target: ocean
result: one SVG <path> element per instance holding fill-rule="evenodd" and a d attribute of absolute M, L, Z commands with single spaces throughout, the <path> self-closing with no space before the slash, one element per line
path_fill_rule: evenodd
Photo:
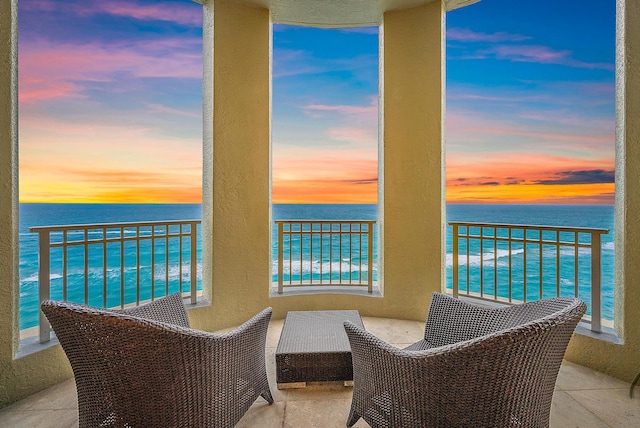
<path fill-rule="evenodd" d="M 29 232 L 29 228 L 33 226 L 171 220 L 202 219 L 201 205 L 197 204 L 20 204 L 20 329 L 36 326 L 38 322 L 38 234 Z M 609 229 L 610 233 L 602 236 L 602 310 L 604 319 L 613 320 L 614 245 L 613 226 L 614 213 L 613 206 L 603 205 L 474 205 L 448 204 L 447 209 L 447 221 L 459 221 L 600 228 Z M 273 204 L 273 220 L 377 220 L 377 205 L 367 204 Z M 82 258 L 75 259 L 70 251 L 69 260 L 69 294 L 77 296 L 84 287 L 83 262 Z M 62 274 L 51 269 L 52 298 L 61 298 Z M 451 228 L 447 226 L 447 287 L 451 289 Z M 90 275 L 90 285 L 102 289 L 102 267 L 97 267 Z M 277 240 L 273 239 L 273 281 L 277 281 Z M 119 266 L 110 266 L 106 268 L 108 278 L 116 280 L 120 273 Z M 377 277 L 377 247 L 374 242 L 374 261 L 371 266 L 374 281 Z M 573 289 L 573 276 L 562 278 L 563 289 Z M 201 272 L 201 241 L 199 237 L 197 244 L 198 258 L 198 272 Z M 179 280 L 179 272 L 170 272 L 172 284 Z M 493 260 L 487 257 L 485 262 L 493 266 Z M 119 287 L 114 287 L 113 294 L 119 294 Z M 201 277 L 198 273 L 198 287 L 201 288 Z M 149 262 L 143 253 L 141 260 Z M 581 293 L 589 293 L 582 286 Z M 271 230 L 276 237 L 275 225 Z M 305 270 L 304 263 L 298 269 Z M 504 252 L 497 257 L 506 257 Z M 120 251 L 116 248 L 107 251 Z"/>

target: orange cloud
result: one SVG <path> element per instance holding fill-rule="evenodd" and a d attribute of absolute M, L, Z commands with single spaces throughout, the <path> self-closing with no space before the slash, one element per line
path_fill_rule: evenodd
<path fill-rule="evenodd" d="M 328 156 L 320 150 L 308 153 L 301 150 L 292 152 L 293 157 L 273 157 L 272 182 L 272 203 L 375 203 L 377 199 L 377 159 L 367 159 L 362 157 L 360 152 L 356 152 Z"/>
<path fill-rule="evenodd" d="M 79 168 L 50 168 L 46 170 L 27 166 L 20 169 L 24 177 L 20 182 L 20 202 L 93 202 L 116 203 L 134 202 L 155 203 L 200 203 L 202 195 L 201 190 L 201 171 L 197 168 L 178 168 L 171 170 L 153 171 L 99 168 L 95 169 Z"/>
<path fill-rule="evenodd" d="M 446 195 L 447 203 L 470 203 L 474 204 L 483 203 L 506 204 L 520 203 L 543 204 L 614 204 L 614 183 L 604 183 L 599 184 L 557 185 L 553 186 L 541 184 L 528 184 L 508 185 L 498 184 L 494 186 L 479 185 L 451 187 L 447 187 Z"/>

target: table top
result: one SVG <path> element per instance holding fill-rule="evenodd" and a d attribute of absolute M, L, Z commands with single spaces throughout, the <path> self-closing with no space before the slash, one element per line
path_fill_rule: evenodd
<path fill-rule="evenodd" d="M 343 326 L 344 321 L 348 320 L 364 329 L 361 318 L 357 310 L 343 310 L 341 311 L 291 311 L 287 313 L 278 345 L 275 354 L 316 353 L 347 352 L 351 351 L 349 342 Z"/>

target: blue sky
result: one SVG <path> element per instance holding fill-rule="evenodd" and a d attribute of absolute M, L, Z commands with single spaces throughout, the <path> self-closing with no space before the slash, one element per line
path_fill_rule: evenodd
<path fill-rule="evenodd" d="M 201 193 L 201 6 L 188 0 L 146 0 L 89 2 L 74 0 L 32 0 L 19 3 L 19 44 L 21 201 L 199 202 Z M 447 14 L 447 93 L 446 104 L 447 198 L 452 203 L 613 203 L 615 1 L 584 1 L 485 0 Z M 376 28 L 329 30 L 274 25 L 273 38 L 273 202 L 376 202 L 377 146 L 378 41 Z"/>

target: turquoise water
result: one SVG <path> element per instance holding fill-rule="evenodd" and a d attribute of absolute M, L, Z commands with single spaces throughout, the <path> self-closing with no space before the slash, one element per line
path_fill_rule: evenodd
<path fill-rule="evenodd" d="M 20 325 L 22 329 L 37 325 L 38 305 L 38 276 L 37 272 L 38 254 L 37 234 L 28 232 L 28 228 L 32 226 L 165 220 L 201 219 L 201 206 L 197 204 L 20 204 Z M 605 228 L 610 230 L 609 234 L 603 235 L 602 254 L 603 318 L 613 319 L 613 206 L 519 205 L 447 205 L 447 221 L 463 221 L 581 227 Z M 321 220 L 377 220 L 377 205 L 303 204 L 277 204 L 273 206 L 273 220 L 287 219 Z M 83 259 L 69 251 L 69 300 L 84 301 L 84 287 Z M 101 254 L 95 254 L 91 257 L 95 263 L 89 273 L 89 304 L 102 305 L 103 267 L 101 263 Z M 108 280 L 108 303 L 115 305 L 119 304 L 120 282 L 120 264 L 109 263 L 106 269 Z M 61 269 L 51 268 L 52 298 L 62 298 L 62 281 Z M 451 229 L 447 227 L 447 286 L 451 288 Z M 573 274 L 562 270 L 562 293 L 573 293 Z M 125 272 L 128 293 L 125 297 L 128 303 L 135 298 L 135 275 L 130 275 Z M 170 278 L 168 286 L 170 292 L 177 289 L 180 277 L 178 268 L 169 272 Z M 142 247 L 141 261 L 142 269 L 151 272 L 149 251 Z M 374 239 L 374 262 L 364 264 L 377 279 L 377 246 Z M 477 280 L 479 273 L 479 257 L 475 257 L 470 264 L 470 275 Z M 314 266 L 303 264 L 297 267 L 299 275 L 313 275 Z M 108 249 L 107 260 L 119 260 L 119 245 Z M 176 252 L 175 244 L 166 248 L 156 248 L 161 258 L 166 250 L 173 256 Z M 277 252 L 274 225 L 273 268 L 275 282 Z M 588 302 L 589 286 L 579 284 L 580 295 Z M 199 237 L 197 244 L 199 273 L 201 269 L 201 242 Z M 503 265 L 506 259 L 505 252 L 498 252 L 498 264 Z M 493 266 L 493 261 L 485 248 L 485 265 Z M 52 265 L 56 263 L 61 267 L 61 257 L 52 253 Z M 166 292 L 164 285 L 156 289 L 156 297 Z M 522 270 L 522 266 L 514 266 L 514 278 Z M 580 282 L 588 277 L 581 266 Z M 165 271 L 153 273 L 162 281 Z M 141 292 L 150 296 L 149 286 Z M 485 276 L 485 282 L 493 282 L 492 277 Z M 340 260 L 345 264 L 351 260 Z M 198 273 L 199 288 L 201 279 Z"/>

